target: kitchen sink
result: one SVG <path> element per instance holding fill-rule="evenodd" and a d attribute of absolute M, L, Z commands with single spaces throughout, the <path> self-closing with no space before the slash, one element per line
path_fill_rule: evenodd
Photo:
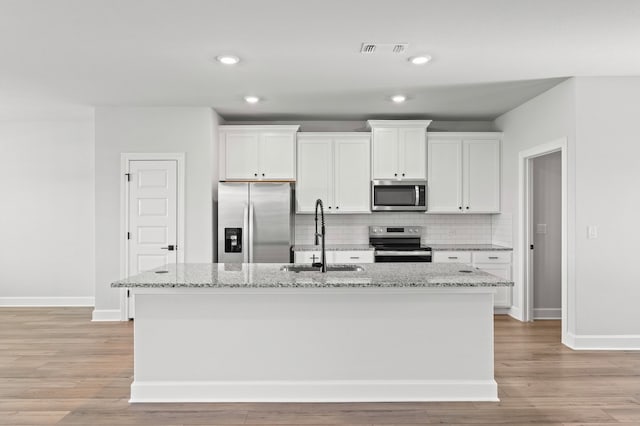
<path fill-rule="evenodd" d="M 286 272 L 318 272 L 322 269 L 319 267 L 313 266 L 306 264 L 294 264 L 292 265 L 284 265 L 279 269 Z M 350 264 L 335 264 L 331 265 L 327 265 L 327 272 L 359 272 L 364 271 L 364 268 L 358 265 Z"/>

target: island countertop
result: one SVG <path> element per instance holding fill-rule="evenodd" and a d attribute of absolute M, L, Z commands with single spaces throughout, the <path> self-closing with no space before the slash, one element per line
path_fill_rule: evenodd
<path fill-rule="evenodd" d="M 360 265 L 365 270 L 354 272 L 287 272 L 280 269 L 284 264 L 256 263 L 248 264 L 198 263 L 186 263 L 165 266 L 114 282 L 110 286 L 122 288 L 363 288 L 367 287 L 386 288 L 414 288 L 491 287 L 506 287 L 513 286 L 513 282 L 484 272 L 465 264 L 449 263 L 385 263 Z"/>

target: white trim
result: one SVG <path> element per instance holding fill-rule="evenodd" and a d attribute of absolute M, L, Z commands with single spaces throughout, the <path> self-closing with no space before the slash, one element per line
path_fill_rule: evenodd
<path fill-rule="evenodd" d="M 151 161 L 155 160 L 164 161 L 176 160 L 177 164 L 177 239 L 176 243 L 178 247 L 177 254 L 177 263 L 184 263 L 185 255 L 185 181 L 185 168 L 186 164 L 184 151 L 181 153 L 121 153 L 120 172 L 121 181 L 120 188 L 120 235 L 119 239 L 120 255 L 120 278 L 128 277 L 128 245 L 125 235 L 128 230 L 129 190 L 125 176 L 129 171 L 129 161 Z M 120 307 L 119 311 L 122 321 L 128 320 L 128 306 L 126 293 L 126 289 L 120 290 Z"/>
<path fill-rule="evenodd" d="M 640 335 L 576 335 L 570 332 L 566 335 L 566 341 L 563 341 L 564 344 L 573 349 L 578 350 L 640 350 Z"/>
<path fill-rule="evenodd" d="M 562 312 L 561 308 L 534 308 L 533 316 L 534 320 L 557 320 L 561 319 L 561 312 Z"/>
<path fill-rule="evenodd" d="M 515 319 L 522 321 L 522 313 L 520 308 L 516 306 L 512 306 L 509 310 L 508 315 Z"/>
<path fill-rule="evenodd" d="M 241 125 L 219 125 L 218 127 L 219 131 L 257 131 L 255 132 L 271 131 L 286 132 L 284 131 L 295 133 L 300 129 L 300 125 L 255 125 L 249 124 L 245 125 L 243 124 Z"/>
<path fill-rule="evenodd" d="M 372 129 L 378 127 L 401 128 L 411 128 L 424 127 L 426 131 L 426 129 L 432 122 L 432 120 L 367 120 L 367 127 Z"/>
<path fill-rule="evenodd" d="M 562 344 L 570 346 L 567 342 L 568 330 L 572 329 L 573 324 L 569 324 L 569 310 L 573 309 L 574 303 L 568 300 L 568 294 L 574 294 L 569 290 L 568 263 L 568 237 L 569 233 L 568 220 L 568 165 L 567 138 L 565 137 L 520 152 L 518 161 L 519 171 L 519 194 L 518 231 L 520 246 L 520 250 L 517 254 L 517 264 L 519 268 L 519 280 L 522 284 L 520 295 L 521 314 L 518 319 L 525 321 L 533 321 L 533 290 L 530 277 L 530 243 L 531 233 L 526 231 L 530 223 L 531 207 L 529 186 L 530 174 L 530 163 L 533 158 L 559 151 L 561 152 L 561 181 L 561 195 L 562 201 L 561 214 L 561 323 Z"/>
<path fill-rule="evenodd" d="M 248 381 L 244 382 L 206 381 L 177 381 L 173 382 L 153 381 L 145 382 L 140 380 L 132 382 L 130 403 L 169 402 L 391 402 L 414 401 L 499 401 L 497 394 L 497 383 L 493 380 L 460 381 L 430 380 L 402 381 L 397 380 L 293 381 Z"/>
<path fill-rule="evenodd" d="M 435 132 L 427 131 L 427 137 L 436 137 L 439 139 L 483 139 L 485 138 L 490 139 L 494 139 L 496 138 L 502 140 L 503 132 L 466 132 L 462 131 L 458 132 Z"/>
<path fill-rule="evenodd" d="M 511 308 L 505 307 L 494 307 L 494 315 L 509 315 L 511 311 Z"/>
<path fill-rule="evenodd" d="M 95 304 L 95 297 L 0 297 L 0 306 L 7 307 L 93 307 Z"/>
<path fill-rule="evenodd" d="M 92 321 L 96 322 L 109 321 L 122 321 L 122 315 L 121 310 L 102 310 L 94 309 L 92 316 Z"/>

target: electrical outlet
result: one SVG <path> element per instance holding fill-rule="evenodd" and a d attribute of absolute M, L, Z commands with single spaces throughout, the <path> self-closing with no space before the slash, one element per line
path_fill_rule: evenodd
<path fill-rule="evenodd" d="M 589 225 L 587 228 L 587 238 L 590 239 L 594 239 L 598 238 L 598 227 L 595 225 Z"/>

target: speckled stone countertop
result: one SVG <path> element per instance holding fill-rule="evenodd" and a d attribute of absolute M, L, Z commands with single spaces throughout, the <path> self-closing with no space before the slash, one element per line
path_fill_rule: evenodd
<path fill-rule="evenodd" d="M 164 288 L 331 288 L 382 287 L 386 288 L 473 287 L 504 287 L 513 286 L 512 282 L 484 272 L 465 264 L 443 263 L 395 263 L 363 264 L 364 271 L 352 272 L 281 272 L 281 264 L 221 264 L 195 263 L 171 265 L 149 271 L 112 283 L 111 287 Z M 156 273 L 163 270 L 167 273 Z"/>
<path fill-rule="evenodd" d="M 325 247 L 327 251 L 372 251 L 375 249 L 368 244 L 326 244 Z M 305 244 L 303 245 L 295 245 L 293 248 L 294 251 L 317 251 L 321 250 L 321 246 L 317 246 L 312 244 Z"/>
<path fill-rule="evenodd" d="M 431 247 L 433 251 L 512 251 L 513 249 L 509 247 L 496 245 L 492 244 L 428 244 L 428 242 L 425 246 Z"/>

